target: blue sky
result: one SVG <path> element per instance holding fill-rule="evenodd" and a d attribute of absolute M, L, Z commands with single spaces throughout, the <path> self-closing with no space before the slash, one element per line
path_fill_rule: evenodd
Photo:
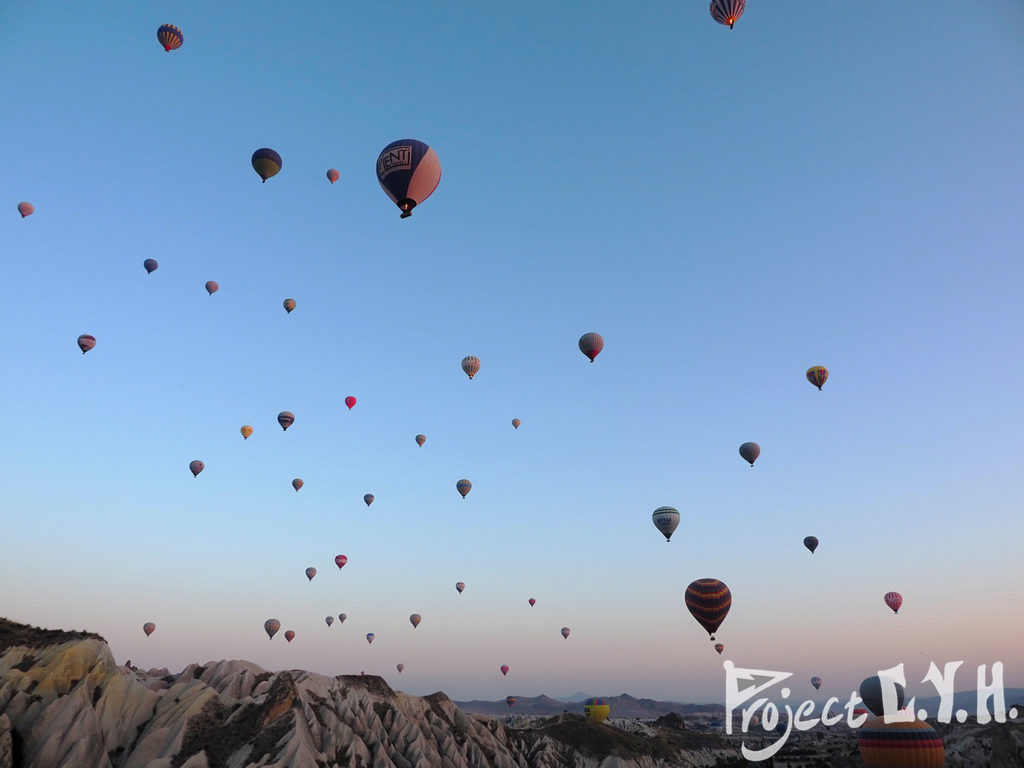
<path fill-rule="evenodd" d="M 712 22 L 705 3 L 669 3 L 643 12 L 608 2 L 580 8 L 310 3 L 302 12 L 274 3 L 36 3 L 0 9 L 0 133 L 8 150 L 0 183 L 6 438 L 0 445 L 1 613 L 33 624 L 100 631 L 121 661 L 179 669 L 189 662 L 244 657 L 268 667 L 379 673 L 410 694 L 443 690 L 455 698 L 621 693 L 675 700 L 721 700 L 722 662 L 682 602 L 689 581 L 714 576 L 732 587 L 734 605 L 719 634 L 735 664 L 823 676 L 830 696 L 901 660 L 918 680 L 931 660 L 1006 664 L 1007 684 L 1024 685 L 1019 605 L 1022 477 L 1016 447 L 1020 426 L 1023 154 L 1014 139 L 1024 122 L 1024 9 L 1011 0 L 938 1 L 907 19 L 887 5 L 753 1 L 733 31 Z M 372 173 L 379 149 L 403 136 L 430 143 L 444 167 L 440 187 L 404 221 Z M 282 173 L 261 185 L 248 160 L 264 145 L 282 154 Z M 681 510 L 681 526 L 667 545 L 649 519 L 665 503 Z M 165 54 L 154 33 L 166 21 L 184 30 L 184 47 Z M 591 366 L 575 345 L 588 330 L 603 334 L 606 348 Z M 803 380 L 806 367 L 822 363 L 832 372 L 822 393 Z M 298 634 L 290 645 L 261 631 L 271 615 Z M 763 448 L 753 470 L 736 453 L 749 439 Z M 81 332 L 96 335 L 97 347 L 83 358 L 74 343 Z M 483 360 L 473 382 L 458 367 L 466 354 Z M 881 601 L 889 589 L 905 596 L 897 617 Z M 285 434 L 274 419 L 287 408 L 297 420 Z M 800 542 L 811 533 L 822 542 L 812 557 Z M 454 486 L 463 476 L 475 486 L 463 501 Z M 22 221 L 15 206 L 25 199 L 37 212 Z M 197 480 L 186 467 L 196 457 L 207 464 Z M 328 630 L 325 615 L 349 614 Z"/>

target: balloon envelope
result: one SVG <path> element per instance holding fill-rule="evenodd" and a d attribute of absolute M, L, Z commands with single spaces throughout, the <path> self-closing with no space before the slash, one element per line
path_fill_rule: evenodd
<path fill-rule="evenodd" d="M 295 637 L 295 632 L 292 630 L 287 630 L 284 635 L 285 639 L 290 643 Z"/>
<path fill-rule="evenodd" d="M 335 563 L 339 569 L 343 568 L 347 564 L 348 560 L 347 556 L 343 554 L 339 554 L 334 558 Z"/>
<path fill-rule="evenodd" d="M 356 403 L 356 398 L 352 396 L 347 396 L 344 401 L 347 407 L 351 410 Z"/>
<path fill-rule="evenodd" d="M 372 644 L 373 641 L 375 637 L 375 634 L 371 632 L 366 635 L 366 639 L 368 643 Z"/>
<path fill-rule="evenodd" d="M 815 551 L 819 543 L 817 538 L 813 536 L 806 536 L 803 541 L 805 547 L 813 554 Z"/>
<path fill-rule="evenodd" d="M 335 620 L 333 615 L 328 615 L 330 616 L 325 617 L 325 621 L 328 627 L 332 626 Z"/>
<path fill-rule="evenodd" d="M 425 435 L 421 434 L 417 434 L 415 438 L 415 442 L 416 442 L 418 446 L 422 446 L 425 443 L 426 439 Z"/>
<path fill-rule="evenodd" d="M 210 295 L 214 294 L 219 288 L 219 284 L 215 281 L 210 280 L 205 283 L 205 288 Z"/>
<path fill-rule="evenodd" d="M 663 506 L 656 509 L 652 514 L 653 522 L 655 526 L 665 537 L 668 542 L 672 534 L 676 529 L 679 523 L 680 515 L 677 509 L 669 506 Z"/>
<path fill-rule="evenodd" d="M 859 694 L 864 703 L 865 707 L 878 717 L 885 715 L 883 692 L 883 679 L 876 675 L 864 679 L 859 686 Z M 896 705 L 895 710 L 889 714 L 893 714 L 904 706 L 905 690 L 904 686 L 888 678 L 885 681 L 887 686 L 891 685 L 895 688 L 896 698 Z"/>
<path fill-rule="evenodd" d="M 279 620 L 275 619 L 269 619 L 265 621 L 264 627 L 265 631 L 268 635 L 268 637 L 272 639 L 275 634 L 279 631 L 281 624 Z"/>
<path fill-rule="evenodd" d="M 578 343 L 581 352 L 593 362 L 597 355 L 602 351 L 604 344 L 603 338 L 600 334 L 593 332 L 582 334 Z"/>
<path fill-rule="evenodd" d="M 17 207 L 22 219 L 34 213 L 34 207 L 31 203 L 25 202 L 20 202 Z"/>
<path fill-rule="evenodd" d="M 512 424 L 515 429 L 517 430 L 521 423 L 521 420 L 517 418 L 512 419 Z"/>
<path fill-rule="evenodd" d="M 821 390 L 828 377 L 828 371 L 826 367 L 822 366 L 813 366 L 806 371 L 806 377 L 809 382 L 820 390 Z"/>
<path fill-rule="evenodd" d="M 283 301 L 283 306 L 289 315 L 296 307 L 296 303 L 294 299 L 288 298 Z"/>
<path fill-rule="evenodd" d="M 470 491 L 472 487 L 471 482 L 467 479 L 460 479 L 456 485 L 457 490 L 464 499 Z"/>
<path fill-rule="evenodd" d="M 734 24 L 742 15 L 745 9 L 746 0 L 712 0 L 710 7 L 710 12 L 713 19 L 720 24 L 726 25 L 732 28 Z"/>
<path fill-rule="evenodd" d="M 720 655 L 723 653 L 724 649 L 724 644 L 720 643 L 717 643 L 714 647 L 717 653 Z"/>
<path fill-rule="evenodd" d="M 96 344 L 96 340 L 94 336 L 87 334 L 83 334 L 78 337 L 77 342 L 78 345 L 83 354 L 94 348 Z"/>
<path fill-rule="evenodd" d="M 685 594 L 685 603 L 690 613 L 714 640 L 714 634 L 726 617 L 731 607 L 731 593 L 728 587 L 718 579 L 698 579 L 688 585 Z"/>
<path fill-rule="evenodd" d="M 516 698 L 513 696 L 507 696 L 506 699 L 506 704 L 511 708 L 516 702 Z"/>
<path fill-rule="evenodd" d="M 347 618 L 347 614 L 341 613 L 338 617 L 340 623 L 344 623 Z"/>
<path fill-rule="evenodd" d="M 571 632 L 570 628 L 567 627 L 563 627 L 560 632 L 563 637 L 563 638 L 567 639 L 569 636 Z"/>
<path fill-rule="evenodd" d="M 939 768 L 945 764 L 946 756 L 942 738 L 928 723 L 918 720 L 886 723 L 882 717 L 868 719 L 858 730 L 858 746 L 865 766 L 869 768 L 890 768 L 896 766 L 900 768 Z"/>
<path fill-rule="evenodd" d="M 740 456 L 752 466 L 760 454 L 760 449 L 758 444 L 753 442 L 744 442 L 739 449 Z"/>
<path fill-rule="evenodd" d="M 535 605 L 536 601 L 536 599 L 531 597 L 528 601 L 528 602 L 531 607 Z"/>
<path fill-rule="evenodd" d="M 379 154 L 376 164 L 377 179 L 388 197 L 402 210 L 401 219 L 410 216 L 412 209 L 431 195 L 438 185 L 441 177 L 441 165 L 437 155 L 426 143 L 412 139 L 402 139 L 388 144 Z"/>
<path fill-rule="evenodd" d="M 149 275 L 158 268 L 158 262 L 154 259 L 148 258 L 143 261 L 144 268 Z"/>
<path fill-rule="evenodd" d="M 471 381 L 478 372 L 481 366 L 480 360 L 474 356 L 468 356 L 463 358 L 463 359 L 460 365 Z"/>
<path fill-rule="evenodd" d="M 338 170 L 332 168 L 328 170 L 326 174 L 327 178 L 332 184 L 339 180 L 340 174 Z"/>
<path fill-rule="evenodd" d="M 885 594 L 884 599 L 886 605 L 892 609 L 894 613 L 898 613 L 903 601 L 901 594 L 897 592 L 892 591 Z"/>
<path fill-rule="evenodd" d="M 584 706 L 584 714 L 590 719 L 598 723 L 602 722 L 607 719 L 610 713 L 610 706 L 600 698 L 594 697 L 585 701 Z"/>
<path fill-rule="evenodd" d="M 305 569 L 305 574 L 310 582 L 314 578 L 317 572 L 315 568 L 309 567 Z"/>
<path fill-rule="evenodd" d="M 823 682 L 821 676 L 812 676 L 810 680 L 811 684 L 816 690 L 820 688 Z"/>
<path fill-rule="evenodd" d="M 240 428 L 240 432 L 244 439 L 248 439 L 253 433 L 253 427 L 249 425 L 245 425 Z"/>
<path fill-rule="evenodd" d="M 181 47 L 183 43 L 183 35 L 181 31 L 177 26 L 170 24 L 163 24 L 158 29 L 157 34 L 158 40 L 163 47 L 167 51 L 175 50 Z"/>
<path fill-rule="evenodd" d="M 272 149 L 268 148 L 262 148 L 257 150 L 253 153 L 251 162 L 253 168 L 261 178 L 263 182 L 279 173 L 282 167 L 282 161 L 280 155 Z"/>
<path fill-rule="evenodd" d="M 296 478 L 291 481 L 292 486 L 295 490 L 297 492 L 303 487 L 304 483 L 301 478 Z"/>
<path fill-rule="evenodd" d="M 501 665 L 500 668 L 501 673 L 505 676 L 506 676 L 509 670 L 510 669 L 508 665 Z"/>
<path fill-rule="evenodd" d="M 369 507 L 373 502 L 375 498 L 373 494 L 369 494 L 369 493 L 364 495 L 363 499 L 365 504 Z"/>
<path fill-rule="evenodd" d="M 465 583 L 460 581 L 456 583 L 455 587 L 458 593 L 460 594 L 464 591 L 465 587 Z"/>
<path fill-rule="evenodd" d="M 399 673 L 402 673 L 405 667 L 404 664 L 400 663 L 396 665 L 396 668 Z"/>
<path fill-rule="evenodd" d="M 283 430 L 287 430 L 294 422 L 295 418 L 291 412 L 283 411 L 277 415 L 277 420 Z"/>
<path fill-rule="evenodd" d="M 156 625 L 152 622 L 146 622 L 143 626 L 143 630 L 147 637 L 151 635 L 155 631 Z"/>
<path fill-rule="evenodd" d="M 205 466 L 201 460 L 192 460 L 189 465 L 189 469 L 192 473 L 195 478 L 198 474 L 202 472 Z"/>
<path fill-rule="evenodd" d="M 421 622 L 421 616 L 417 613 L 412 613 L 409 618 L 410 622 L 414 628 L 418 627 Z"/>

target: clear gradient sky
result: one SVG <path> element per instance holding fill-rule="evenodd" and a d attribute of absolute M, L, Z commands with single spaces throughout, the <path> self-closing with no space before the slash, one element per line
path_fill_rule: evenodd
<path fill-rule="evenodd" d="M 0 443 L 0 614 L 30 624 L 101 632 L 117 657 L 145 668 L 229 658 L 332 674 L 374 672 L 411 694 L 443 690 L 454 698 L 622 693 L 681 701 L 722 701 L 723 662 L 825 678 L 821 694 L 846 695 L 863 677 L 902 661 L 914 681 L 934 662 L 966 660 L 958 688 L 971 689 L 976 664 L 1004 661 L 1007 685 L 1024 685 L 1021 422 L 1024 201 L 1024 7 L 1016 0 L 908 4 L 753 0 L 733 32 L 713 22 L 703 0 L 656 3 L 435 3 L 107 2 L 40 1 L 0 4 L 0 137 L 6 150 L 0 185 L 4 438 Z M 444 166 L 439 189 L 406 221 L 377 185 L 373 163 L 386 143 L 408 136 L 431 144 Z M 734 593 L 720 657 L 682 602 L 686 584 L 702 576 L 723 579 Z M 261 185 L 249 157 L 264 145 L 282 154 L 282 173 Z M 683 522 L 668 544 L 650 522 L 657 506 L 677 506 Z M 165 21 L 182 27 L 185 46 L 165 54 L 154 32 Z M 591 365 L 576 347 L 583 332 L 602 333 L 606 349 Z M 832 372 L 822 393 L 805 382 L 804 370 L 820 362 Z M 763 448 L 753 470 L 736 453 L 749 439 Z M 473 382 L 459 368 L 466 354 L 483 360 Z M 899 616 L 882 604 L 889 589 L 905 596 Z M 84 358 L 74 342 L 84 332 L 99 340 Z M 283 632 L 269 642 L 261 626 L 276 616 Z M 285 434 L 274 419 L 287 408 L 297 419 Z M 822 542 L 813 557 L 801 545 L 810 533 Z M 463 476 L 474 483 L 465 501 L 454 488 Z M 194 480 L 186 466 L 197 457 L 207 468 Z M 22 199 L 37 207 L 26 220 L 15 209 Z"/>

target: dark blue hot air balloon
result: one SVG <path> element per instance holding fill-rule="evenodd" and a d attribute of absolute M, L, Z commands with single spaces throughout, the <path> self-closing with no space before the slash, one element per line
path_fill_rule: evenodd
<path fill-rule="evenodd" d="M 183 35 L 181 31 L 177 26 L 170 24 L 164 24 L 159 27 L 157 32 L 158 40 L 167 52 L 180 48 L 183 43 Z"/>
<path fill-rule="evenodd" d="M 377 159 L 376 168 L 378 181 L 388 196 L 402 210 L 401 219 L 410 216 L 413 208 L 424 201 L 437 188 L 441 175 L 441 164 L 434 150 L 421 141 L 410 139 L 403 139 L 391 143 L 382 150 Z"/>
<path fill-rule="evenodd" d="M 275 150 L 268 148 L 260 148 L 253 153 L 251 162 L 254 169 L 261 178 L 264 184 L 268 178 L 276 175 L 282 169 L 282 160 L 279 154 Z"/>

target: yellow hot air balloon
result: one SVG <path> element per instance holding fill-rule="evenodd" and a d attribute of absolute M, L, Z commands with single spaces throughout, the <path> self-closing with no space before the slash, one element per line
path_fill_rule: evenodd
<path fill-rule="evenodd" d="M 610 706 L 600 698 L 595 697 L 587 700 L 584 705 L 584 712 L 587 717 L 598 723 L 602 722 L 607 719 L 610 713 Z"/>
<path fill-rule="evenodd" d="M 253 427 L 249 425 L 243 425 L 240 430 L 243 439 L 248 439 L 253 433 Z"/>

